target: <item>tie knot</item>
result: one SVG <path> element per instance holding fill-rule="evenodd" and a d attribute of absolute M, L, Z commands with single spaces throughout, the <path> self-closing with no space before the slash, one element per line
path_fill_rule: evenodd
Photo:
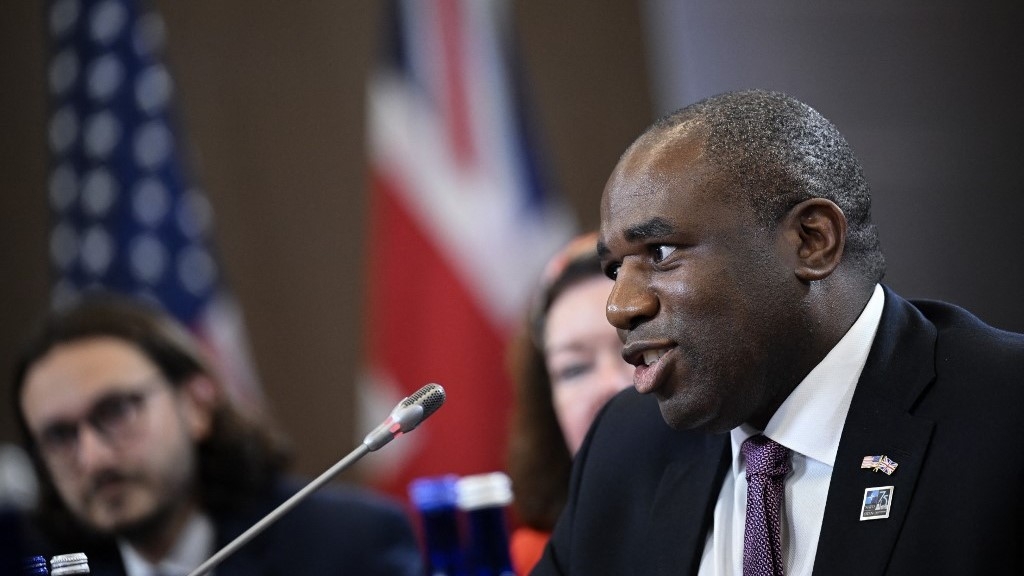
<path fill-rule="evenodd" d="M 791 470 L 789 456 L 790 450 L 760 433 L 749 438 L 742 444 L 741 450 L 746 464 L 746 472 L 748 479 L 754 475 L 762 475 L 772 477 L 779 477 L 788 474 Z"/>

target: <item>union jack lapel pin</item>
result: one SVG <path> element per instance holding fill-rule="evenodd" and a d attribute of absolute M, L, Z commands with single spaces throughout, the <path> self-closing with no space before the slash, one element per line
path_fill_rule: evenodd
<path fill-rule="evenodd" d="M 865 456 L 862 461 L 861 466 L 862 469 L 871 469 L 875 472 L 881 471 L 888 475 L 892 475 L 899 464 L 884 455 L 877 455 L 875 456 Z"/>

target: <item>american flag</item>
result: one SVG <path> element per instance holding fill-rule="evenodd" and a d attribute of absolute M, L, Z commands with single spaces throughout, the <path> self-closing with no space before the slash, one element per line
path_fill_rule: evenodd
<path fill-rule="evenodd" d="M 881 456 L 865 456 L 862 461 L 861 468 L 864 469 L 872 469 L 877 468 L 877 465 L 880 460 Z"/>
<path fill-rule="evenodd" d="M 861 468 L 865 469 L 869 468 L 875 471 L 881 471 L 890 476 L 896 469 L 898 464 L 886 456 L 884 455 L 878 455 L 876 456 L 865 456 L 862 461 Z"/>
<path fill-rule="evenodd" d="M 196 332 L 222 370 L 228 394 L 244 409 L 259 410 L 263 403 L 248 354 L 240 311 L 226 290 L 213 246 L 213 217 L 210 203 L 188 173 L 175 117 L 173 79 L 162 57 L 166 29 L 159 15 L 136 0 L 55 0 L 48 4 L 47 20 L 51 50 L 48 72 L 50 103 L 48 141 L 51 158 L 48 189 L 53 222 L 48 245 L 54 274 L 52 302 L 55 307 L 67 305 L 89 290 L 106 290 L 156 302 Z"/>
<path fill-rule="evenodd" d="M 546 186 L 541 159 L 543 147 L 535 137 L 517 59 L 509 3 L 503 0 L 405 0 L 388 4 L 385 53 L 370 82 L 368 98 L 371 192 L 367 334 L 368 367 L 364 384 L 369 424 L 397 400 L 431 381 L 445 386 L 449 397 L 443 410 L 411 437 L 364 464 L 376 467 L 368 474 L 384 490 L 403 496 L 409 481 L 417 476 L 490 472 L 504 468 L 508 416 L 513 395 L 506 367 L 506 346 L 548 257 L 575 232 L 576 224 L 565 203 Z"/>

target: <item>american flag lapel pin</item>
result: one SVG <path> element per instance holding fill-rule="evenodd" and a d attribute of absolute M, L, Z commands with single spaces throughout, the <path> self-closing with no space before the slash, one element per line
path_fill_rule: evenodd
<path fill-rule="evenodd" d="M 862 469 L 871 469 L 875 472 L 881 471 L 888 475 L 892 475 L 898 466 L 896 462 L 884 455 L 876 455 L 874 456 L 865 456 L 862 461 L 861 466 Z"/>

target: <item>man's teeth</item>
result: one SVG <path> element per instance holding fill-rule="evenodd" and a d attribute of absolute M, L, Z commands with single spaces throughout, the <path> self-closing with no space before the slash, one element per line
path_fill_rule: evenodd
<path fill-rule="evenodd" d="M 659 350 L 648 350 L 643 353 L 643 359 L 645 364 L 649 366 L 657 362 L 668 350 L 666 349 L 661 349 Z"/>

